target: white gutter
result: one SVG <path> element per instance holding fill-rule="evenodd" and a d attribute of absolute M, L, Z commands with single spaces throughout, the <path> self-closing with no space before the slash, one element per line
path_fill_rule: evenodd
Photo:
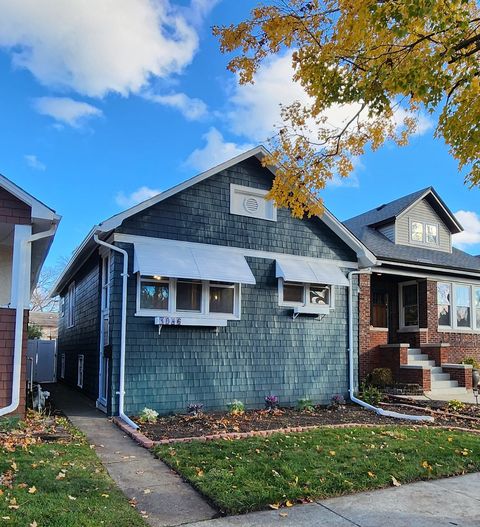
<path fill-rule="evenodd" d="M 410 415 L 389 411 L 372 405 L 359 399 L 354 395 L 355 391 L 354 386 L 354 379 L 353 352 L 354 348 L 353 329 L 353 276 L 363 274 L 373 274 L 369 268 L 364 270 L 356 271 L 352 271 L 348 273 L 349 287 L 348 312 L 349 349 L 348 347 L 349 373 L 349 394 L 351 401 L 382 416 L 395 418 L 414 421 L 424 421 L 433 422 L 434 420 L 433 416 Z"/>
<path fill-rule="evenodd" d="M 24 318 L 24 314 L 25 306 L 30 299 L 26 297 L 25 291 L 27 290 L 26 281 L 30 279 L 27 272 L 26 251 L 27 245 L 44 238 L 54 236 L 57 228 L 57 224 L 53 224 L 49 230 L 32 235 L 28 238 L 21 241 L 20 254 L 20 267 L 16 282 L 17 289 L 15 297 L 16 299 L 16 310 L 15 331 L 14 344 L 13 367 L 12 383 L 11 404 L 0 409 L 0 417 L 13 412 L 18 408 L 20 401 L 20 390 L 21 378 Z"/>
<path fill-rule="evenodd" d="M 128 267 L 128 255 L 126 251 L 120 248 L 100 240 L 97 233 L 95 233 L 93 238 L 96 243 L 102 246 L 106 247 L 123 255 L 122 287 L 121 330 L 120 355 L 120 363 L 119 396 L 119 417 L 135 430 L 139 428 L 124 412 L 125 380 L 125 366 L 126 344 L 127 301 Z"/>

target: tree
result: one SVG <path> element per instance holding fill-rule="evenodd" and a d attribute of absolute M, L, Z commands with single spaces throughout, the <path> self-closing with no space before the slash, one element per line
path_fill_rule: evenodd
<path fill-rule="evenodd" d="M 58 311 L 58 297 L 50 298 L 50 292 L 60 272 L 60 265 L 56 267 L 44 267 L 41 272 L 38 282 L 32 294 L 30 305 L 31 311 L 50 312 L 54 312 Z"/>
<path fill-rule="evenodd" d="M 41 339 L 42 337 L 42 328 L 38 325 L 33 323 L 29 323 L 28 326 L 28 338 L 29 340 L 36 339 Z"/>
<path fill-rule="evenodd" d="M 376 150 L 389 139 L 404 146 L 415 131 L 421 111 L 427 111 L 436 122 L 435 136 L 443 138 L 461 169 L 467 170 L 466 181 L 471 185 L 480 185 L 480 62 L 480 10 L 475 0 L 270 0 L 269 4 L 253 9 L 248 19 L 234 25 L 213 28 L 219 37 L 222 52 L 237 52 L 227 67 L 238 74 L 240 84 L 253 82 L 256 71 L 268 57 L 291 49 L 294 79 L 301 84 L 310 98 L 309 104 L 295 103 L 282 109 L 283 125 L 271 140 L 272 155 L 263 161 L 278 167 L 271 194 L 279 206 L 289 207 L 295 216 L 318 214 L 322 210 L 321 191 L 329 180 L 336 176 L 346 177 L 352 172 L 354 159 L 368 148 Z M 340 124 L 328 123 L 328 110 L 337 105 L 350 109 L 350 117 Z"/>

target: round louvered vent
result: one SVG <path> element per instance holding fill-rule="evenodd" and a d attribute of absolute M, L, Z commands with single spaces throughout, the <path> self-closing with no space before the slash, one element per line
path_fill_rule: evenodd
<path fill-rule="evenodd" d="M 252 214 L 257 212 L 259 208 L 259 204 L 256 198 L 252 197 L 249 197 L 244 200 L 244 207 L 246 211 Z"/>

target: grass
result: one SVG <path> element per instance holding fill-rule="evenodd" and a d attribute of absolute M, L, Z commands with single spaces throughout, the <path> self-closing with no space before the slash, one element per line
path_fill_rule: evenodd
<path fill-rule="evenodd" d="M 71 441 L 56 443 L 25 444 L 18 446 L 0 449 L 0 524 L 5 526 L 64 527 L 146 527 L 144 521 L 138 513 L 129 503 L 102 466 L 94 450 L 87 444 L 82 435 L 74 431 L 74 435 Z"/>
<path fill-rule="evenodd" d="M 414 428 L 398 427 L 373 428 L 353 427 L 342 429 L 323 429 L 293 434 L 275 434 L 271 436 L 228 441 L 196 442 L 157 446 L 155 454 L 166 462 L 226 513 L 236 514 L 265 508 L 270 505 L 274 508 L 300 501 L 320 499 L 350 493 L 369 490 L 416 481 L 450 476 L 480 470 L 480 435 L 423 427 Z"/>

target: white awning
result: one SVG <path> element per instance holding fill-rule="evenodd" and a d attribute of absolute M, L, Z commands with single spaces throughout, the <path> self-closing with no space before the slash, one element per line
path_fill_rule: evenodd
<path fill-rule="evenodd" d="M 341 270 L 337 265 L 319 260 L 318 261 L 297 259 L 285 257 L 276 260 L 276 274 L 277 278 L 281 277 L 287 282 L 293 282 L 348 286 L 348 280 Z"/>
<path fill-rule="evenodd" d="M 138 272 L 142 275 L 217 281 L 247 284 L 255 284 L 256 282 L 251 270 L 245 258 L 236 251 L 216 246 L 207 247 L 203 245 L 195 248 L 195 244 L 188 245 L 178 244 L 169 240 L 150 239 L 147 241 L 135 242 L 134 265 L 134 272 Z"/>

